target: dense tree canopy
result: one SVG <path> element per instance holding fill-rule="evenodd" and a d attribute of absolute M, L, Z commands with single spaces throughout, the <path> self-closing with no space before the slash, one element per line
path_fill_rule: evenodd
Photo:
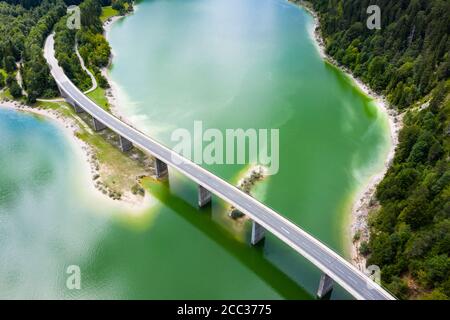
<path fill-rule="evenodd" d="M 346 66 L 378 92 L 385 94 L 392 105 L 405 112 L 404 127 L 401 131 L 394 161 L 384 179 L 378 186 L 376 196 L 382 207 L 370 218 L 371 242 L 364 245 L 363 252 L 368 255 L 368 263 L 381 266 L 383 283 L 400 298 L 417 297 L 428 299 L 448 299 L 450 295 L 450 179 L 449 159 L 450 147 L 450 102 L 449 97 L 450 79 L 450 0 L 310 0 L 319 15 L 327 52 L 339 63 Z M 80 53 L 102 87 L 108 84 L 99 71 L 109 62 L 110 47 L 102 35 L 101 6 L 111 4 L 110 0 L 0 0 L 0 88 L 8 86 L 12 97 L 22 96 L 22 89 L 16 81 L 17 72 L 21 73 L 28 101 L 34 102 L 37 97 L 51 97 L 58 93 L 41 52 L 44 40 L 54 27 L 56 54 L 60 64 L 71 79 L 82 89 L 91 87 L 91 80 L 83 70 L 73 48 L 77 39 Z M 66 27 L 66 5 L 80 4 L 82 16 L 82 30 L 71 30 Z M 376 3 L 381 9 L 381 30 L 370 30 L 366 27 L 367 7 Z M 122 13 L 133 8 L 129 0 L 116 0 L 111 3 Z"/>
<path fill-rule="evenodd" d="M 81 23 L 82 25 L 80 30 L 67 30 L 64 26 L 64 22 L 59 22 L 56 31 L 55 43 L 57 50 L 58 60 L 68 75 L 80 88 L 85 89 L 90 86 L 90 80 L 87 75 L 82 69 L 79 61 L 74 52 L 75 42 L 77 42 L 80 54 L 86 65 L 93 73 L 100 87 L 105 88 L 109 86 L 107 81 L 101 73 L 100 69 L 107 66 L 109 62 L 111 51 L 109 44 L 103 35 L 103 28 L 100 18 L 102 11 L 102 5 L 111 4 L 111 1 L 101 0 L 86 0 L 80 4 L 81 14 Z M 133 9 L 131 0 L 127 0 L 122 3 L 127 3 L 126 8 L 119 13 L 124 13 Z M 116 3 L 117 0 L 112 3 Z"/>
<path fill-rule="evenodd" d="M 23 79 L 23 85 L 28 95 L 28 99 L 31 103 L 39 96 L 49 97 L 56 95 L 56 87 L 49 73 L 49 69 L 42 55 L 42 47 L 45 39 L 52 29 L 54 25 L 65 12 L 65 3 L 61 0 L 46 0 L 42 1 L 31 1 L 27 2 L 28 10 L 20 5 L 11 5 L 4 2 L 0 2 L 0 50 L 0 68 L 4 69 L 11 77 L 17 72 L 17 64 L 20 62 L 22 67 L 20 71 Z M 8 85 L 13 96 L 17 96 L 21 91 L 19 85 L 14 81 L 9 81 Z"/>
<path fill-rule="evenodd" d="M 382 207 L 371 216 L 371 241 L 361 250 L 370 255 L 367 263 L 381 266 L 383 283 L 400 298 L 415 297 L 427 299 L 448 299 L 450 295 L 450 174 L 449 164 L 450 140 L 450 103 L 449 99 L 450 75 L 450 0 L 311 0 L 312 4 L 320 19 L 322 35 L 325 39 L 326 51 L 339 63 L 349 68 L 375 90 L 385 94 L 392 105 L 406 112 L 394 161 L 384 179 L 377 188 L 376 196 Z M 371 30 L 366 27 L 367 7 L 375 4 L 381 8 L 381 30 Z"/>
<path fill-rule="evenodd" d="M 52 97 L 57 95 L 57 88 L 50 74 L 48 66 L 42 54 L 42 49 L 44 41 L 56 24 L 56 52 L 61 64 L 74 82 L 83 89 L 87 89 L 91 84 L 91 80 L 86 73 L 82 70 L 74 50 L 76 32 L 66 28 L 65 21 L 66 5 L 80 5 L 83 28 L 80 32 L 80 36 L 83 40 L 82 47 L 86 44 L 86 48 L 82 50 L 101 85 L 107 87 L 107 81 L 102 77 L 98 68 L 106 65 L 109 60 L 110 50 L 109 45 L 101 35 L 102 31 L 100 17 L 102 5 L 111 5 L 111 0 L 87 0 L 83 2 L 79 0 L 9 0 L 0 2 L 0 64 L 0 68 L 7 72 L 11 81 L 7 82 L 2 73 L 1 86 L 7 85 L 16 98 L 22 91 L 18 83 L 12 80 L 18 71 L 17 64 L 21 66 L 20 72 L 23 79 L 23 88 L 27 94 L 27 100 L 32 103 L 39 97 Z"/>
<path fill-rule="evenodd" d="M 63 17 L 56 25 L 55 30 L 55 54 L 60 66 L 63 68 L 66 74 L 74 83 L 79 88 L 84 91 L 88 89 L 92 86 L 92 82 L 89 76 L 82 68 L 75 50 L 75 44 L 76 30 L 70 29 L 66 27 L 67 17 Z"/>
<path fill-rule="evenodd" d="M 1 0 L 9 4 L 13 5 L 17 5 L 22 7 L 26 9 L 28 9 L 41 5 L 44 0 Z M 64 0 L 65 5 L 79 5 L 82 1 L 83 0 Z"/>
<path fill-rule="evenodd" d="M 65 26 L 66 16 L 57 24 L 56 31 L 55 42 L 56 52 L 59 63 L 63 68 L 68 76 L 72 79 L 77 86 L 84 90 L 88 89 L 91 85 L 91 80 L 86 73 L 82 70 L 80 62 L 74 51 L 75 44 L 77 41 L 80 54 L 86 65 L 93 73 L 100 87 L 104 88 L 108 87 L 107 81 L 100 72 L 100 68 L 107 66 L 109 62 L 111 51 L 109 44 L 104 37 L 102 23 L 100 19 L 102 11 L 102 5 L 109 3 L 99 0 L 86 0 L 80 5 L 81 13 L 81 23 L 82 25 L 80 30 L 68 30 Z"/>
<path fill-rule="evenodd" d="M 339 62 L 349 67 L 355 74 L 371 85 L 375 90 L 384 92 L 392 103 L 401 108 L 408 107 L 413 102 L 427 94 L 441 81 L 448 79 L 450 75 L 450 2 L 446 0 L 347 0 L 313 0 L 314 7 L 321 15 L 321 28 L 326 38 L 326 51 Z M 378 5 L 381 9 L 381 30 L 371 30 L 365 26 L 368 15 L 366 10 L 369 5 Z"/>

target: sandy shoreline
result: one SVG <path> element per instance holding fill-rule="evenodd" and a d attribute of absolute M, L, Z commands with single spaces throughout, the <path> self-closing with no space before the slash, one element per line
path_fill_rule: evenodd
<path fill-rule="evenodd" d="M 149 207 L 150 199 L 148 195 L 139 201 L 135 198 L 125 193 L 122 199 L 117 201 L 102 193 L 96 184 L 99 173 L 99 169 L 101 165 L 95 158 L 95 153 L 92 147 L 87 143 L 83 141 L 76 136 L 77 132 L 81 129 L 76 120 L 65 116 L 56 110 L 33 107 L 27 105 L 21 102 L 8 100 L 0 100 L 0 107 L 10 109 L 15 111 L 28 113 L 40 116 L 52 121 L 60 130 L 65 136 L 75 153 L 83 167 L 82 172 L 87 175 L 83 180 L 87 182 L 83 187 L 84 191 L 93 196 L 104 205 L 114 206 L 133 214 L 141 212 Z"/>
<path fill-rule="evenodd" d="M 390 107 L 385 97 L 377 93 L 372 90 L 352 73 L 349 69 L 341 65 L 335 60 L 325 53 L 325 44 L 322 36 L 320 32 L 320 22 L 317 14 L 306 2 L 294 2 L 303 8 L 313 16 L 314 23 L 309 32 L 321 57 L 326 61 L 342 70 L 362 92 L 374 100 L 379 110 L 387 115 L 390 133 L 391 145 L 384 163 L 383 169 L 379 172 L 372 175 L 356 193 L 352 207 L 351 214 L 351 222 L 349 226 L 349 230 L 351 235 L 349 246 L 352 263 L 361 270 L 364 271 L 366 266 L 366 258 L 359 253 L 359 247 L 362 242 L 369 240 L 368 216 L 372 209 L 376 208 L 377 204 L 374 197 L 377 185 L 381 182 L 385 175 L 393 160 L 398 142 L 398 134 L 402 127 L 402 116 L 394 109 Z M 353 241 L 356 233 L 359 235 L 359 240 Z"/>
<path fill-rule="evenodd" d="M 111 49 L 111 54 L 108 65 L 101 69 L 101 73 L 106 79 L 109 85 L 109 88 L 105 90 L 105 95 L 108 101 L 110 108 L 112 114 L 123 121 L 130 125 L 133 125 L 126 120 L 120 112 L 118 107 L 119 99 L 119 88 L 112 78 L 109 73 L 114 55 L 113 49 Z M 103 25 L 104 32 L 103 34 L 105 38 L 108 42 L 108 36 L 111 31 L 112 26 L 118 21 L 134 13 L 137 9 L 137 5 L 135 3 L 133 12 L 127 14 L 122 16 L 114 16 L 105 21 Z"/>
<path fill-rule="evenodd" d="M 33 108 L 20 102 L 7 100 L 0 100 L 0 107 L 13 110 L 19 112 L 24 112 L 40 116 L 45 118 L 51 120 L 53 124 L 57 126 L 64 135 L 66 139 L 72 146 L 81 163 L 85 165 L 86 173 L 90 170 L 94 169 L 89 165 L 90 161 L 89 157 L 91 156 L 93 152 L 91 146 L 76 137 L 75 134 L 79 128 L 74 120 L 60 115 L 57 111 L 38 108 Z M 95 186 L 94 180 L 90 177 L 84 180 L 88 183 L 84 186 L 87 190 L 94 191 L 93 194 L 98 195 L 102 201 L 112 203 L 111 199 L 100 194 Z"/>
<path fill-rule="evenodd" d="M 345 67 L 340 65 L 331 57 L 325 53 L 325 46 L 320 32 L 319 23 L 319 19 L 316 13 L 305 2 L 293 2 L 299 5 L 311 14 L 314 19 L 314 23 L 309 31 L 310 35 L 313 40 L 320 55 L 324 60 L 344 71 L 351 79 L 354 84 L 365 94 L 373 98 L 376 104 L 381 111 L 387 115 L 389 126 L 391 142 L 391 147 L 382 170 L 371 176 L 355 194 L 352 208 L 351 221 L 349 228 L 352 240 L 355 234 L 360 234 L 359 240 L 349 243 L 349 247 L 352 259 L 352 263 L 362 270 L 364 270 L 366 261 L 364 257 L 358 254 L 358 250 L 360 243 L 369 239 L 369 232 L 367 222 L 368 214 L 375 205 L 372 200 L 377 186 L 383 178 L 393 159 L 396 146 L 398 142 L 398 133 L 402 126 L 402 116 L 393 109 L 389 107 L 386 98 L 374 92 L 359 79 L 354 76 L 351 71 Z M 105 94 L 109 104 L 111 112 L 117 117 L 127 122 L 117 107 L 120 95 L 118 86 L 109 75 L 109 71 L 114 54 L 113 50 L 112 52 L 109 65 L 101 70 L 102 74 L 108 81 L 110 88 L 105 90 Z M 19 109 L 49 117 L 55 120 L 65 128 L 70 127 L 61 117 L 53 114 L 47 110 L 38 110 L 26 106 Z M 115 22 L 133 13 L 132 12 L 124 16 L 114 16 L 105 21 L 103 25 L 105 38 L 108 40 L 108 36 Z M 88 146 L 79 139 L 71 139 L 77 141 L 78 145 L 85 151 L 87 158 L 89 154 Z M 74 137 L 76 129 L 72 129 L 70 136 Z M 11 107 L 18 110 L 17 106 Z M 97 190 L 92 182 L 91 185 Z"/>
<path fill-rule="evenodd" d="M 118 107 L 120 94 L 119 91 L 119 87 L 112 78 L 109 73 L 114 55 L 113 50 L 112 52 L 108 66 L 101 69 L 101 73 L 107 80 L 109 84 L 110 88 L 105 90 L 105 94 L 109 104 L 111 112 L 117 117 L 126 122 L 128 121 L 120 112 Z M 240 178 L 236 185 L 240 189 L 250 188 L 248 191 L 249 193 L 252 186 L 257 182 L 266 178 L 266 170 L 264 167 L 257 165 L 259 166 L 250 166 Z M 124 16 L 116 16 L 112 17 L 106 21 L 103 26 L 104 30 L 104 37 L 108 40 L 109 33 L 110 33 L 114 23 L 134 13 L 137 10 L 133 10 L 135 11 Z M 231 216 L 234 208 L 231 206 L 228 210 L 228 215 Z M 255 178 L 255 174 L 259 174 L 261 177 Z M 245 221 L 246 216 L 243 215 Z"/>
<path fill-rule="evenodd" d="M 372 208 L 377 205 L 373 203 L 376 186 L 381 182 L 393 159 L 398 140 L 398 133 L 402 126 L 402 116 L 393 109 L 389 107 L 385 97 L 374 92 L 365 84 L 359 79 L 355 77 L 349 69 L 340 65 L 331 57 L 325 53 L 325 45 L 320 33 L 319 20 L 318 16 L 310 7 L 306 2 L 295 2 L 311 14 L 314 19 L 314 23 L 309 31 L 310 35 L 313 40 L 320 55 L 327 62 L 343 70 L 357 88 L 365 94 L 373 99 L 377 106 L 387 117 L 390 132 L 391 146 L 386 159 L 382 170 L 372 175 L 368 180 L 363 183 L 361 188 L 355 192 L 354 200 L 351 212 L 351 221 L 348 227 L 351 236 L 348 242 L 348 249 L 351 254 L 352 263 L 361 270 L 365 270 L 366 260 L 358 251 L 361 242 L 369 240 L 368 220 L 368 215 Z M 118 86 L 110 76 L 108 71 L 111 65 L 102 69 L 102 73 L 110 84 L 110 88 L 106 91 L 106 96 L 111 107 L 111 112 L 124 121 L 124 119 L 117 107 L 120 95 Z M 104 35 L 107 40 L 113 24 L 126 16 L 117 16 L 109 19 L 104 25 Z M 352 241 L 355 234 L 360 234 L 359 241 Z M 112 51 L 110 64 L 114 55 Z"/>

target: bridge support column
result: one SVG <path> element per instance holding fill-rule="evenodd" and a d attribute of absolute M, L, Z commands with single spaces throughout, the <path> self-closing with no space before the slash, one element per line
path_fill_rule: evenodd
<path fill-rule="evenodd" d="M 66 96 L 62 89 L 58 86 L 57 85 L 58 91 L 59 91 L 62 98 L 66 99 Z"/>
<path fill-rule="evenodd" d="M 103 130 L 103 129 L 107 128 L 107 126 L 103 124 L 103 123 L 96 119 L 97 118 L 92 117 L 94 130 L 97 131 Z"/>
<path fill-rule="evenodd" d="M 80 113 L 84 112 L 84 109 L 78 106 L 75 101 L 74 101 L 69 97 L 64 97 L 64 98 L 68 104 L 69 103 L 72 106 L 75 112 L 76 113 Z"/>
<path fill-rule="evenodd" d="M 200 185 L 198 185 L 198 205 L 199 207 L 203 207 L 210 203 L 211 201 L 211 194 L 209 190 Z"/>
<path fill-rule="evenodd" d="M 157 158 L 155 158 L 155 163 L 156 175 L 158 179 L 160 179 L 165 177 L 168 175 L 168 171 L 167 164 Z"/>
<path fill-rule="evenodd" d="M 125 152 L 130 150 L 133 146 L 133 145 L 130 141 L 123 137 L 119 135 L 120 148 L 122 152 Z"/>
<path fill-rule="evenodd" d="M 73 106 L 74 110 L 76 113 L 80 113 L 84 112 L 84 109 L 77 105 L 77 103 L 71 99 L 67 97 L 64 97 L 64 98 L 67 102 Z"/>
<path fill-rule="evenodd" d="M 72 105 L 76 113 L 80 113 L 84 112 L 84 109 L 83 109 L 76 104 L 76 102 L 67 95 L 65 93 L 58 85 L 58 89 L 62 98 L 63 98 L 71 105 Z"/>
<path fill-rule="evenodd" d="M 253 245 L 255 245 L 265 238 L 265 229 L 261 225 L 256 222 L 252 220 L 252 224 L 251 243 Z"/>
<path fill-rule="evenodd" d="M 319 287 L 317 293 L 317 297 L 320 299 L 324 298 L 327 295 L 333 290 L 333 279 L 327 275 L 328 274 L 323 273 L 320 280 Z"/>
<path fill-rule="evenodd" d="M 83 113 L 84 111 L 84 109 L 80 107 L 74 102 L 73 103 L 73 107 L 76 113 Z"/>

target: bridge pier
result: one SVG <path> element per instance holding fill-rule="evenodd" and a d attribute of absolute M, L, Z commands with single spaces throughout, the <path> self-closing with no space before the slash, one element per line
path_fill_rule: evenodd
<path fill-rule="evenodd" d="M 119 135 L 120 148 L 122 152 L 125 152 L 130 150 L 133 146 L 132 142 L 131 142 L 125 138 L 123 136 Z"/>
<path fill-rule="evenodd" d="M 66 101 L 67 102 L 71 105 L 72 105 L 73 108 L 76 113 L 80 113 L 84 112 L 84 109 L 77 105 L 77 104 L 74 100 L 69 97 L 63 95 L 63 97 Z"/>
<path fill-rule="evenodd" d="M 205 206 L 211 202 L 211 194 L 209 190 L 200 185 L 198 185 L 198 205 L 200 208 Z"/>
<path fill-rule="evenodd" d="M 72 100 L 67 96 L 69 95 L 66 95 L 64 91 L 61 89 L 59 85 L 57 87 L 59 92 L 60 92 L 61 97 L 65 99 L 68 103 L 73 104 Z"/>
<path fill-rule="evenodd" d="M 79 106 L 78 106 L 76 102 L 73 102 L 71 103 L 76 113 L 83 113 L 84 111 L 84 109 Z"/>
<path fill-rule="evenodd" d="M 57 85 L 58 90 L 60 93 L 61 97 L 66 98 L 64 93 L 62 89 L 61 89 L 59 85 Z"/>
<path fill-rule="evenodd" d="M 159 179 L 166 177 L 168 174 L 168 168 L 166 163 L 162 161 L 157 158 L 155 158 L 155 163 L 156 177 Z"/>
<path fill-rule="evenodd" d="M 75 113 L 83 113 L 84 111 L 84 109 L 77 105 L 77 103 L 73 100 L 67 97 L 64 97 L 65 100 L 71 105 L 72 105 L 73 109 L 74 109 Z"/>
<path fill-rule="evenodd" d="M 94 130 L 96 131 L 100 131 L 108 127 L 94 117 L 92 117 Z"/>
<path fill-rule="evenodd" d="M 264 239 L 265 235 L 265 229 L 259 224 L 253 220 L 252 221 L 252 225 L 251 240 L 251 244 L 254 245 L 258 244 L 260 241 Z"/>
<path fill-rule="evenodd" d="M 80 113 L 84 112 L 84 109 L 77 105 L 77 103 L 71 98 L 58 86 L 58 89 L 61 95 L 69 104 L 73 106 L 74 110 L 76 113 Z"/>
<path fill-rule="evenodd" d="M 320 300 L 321 299 L 328 295 L 333 289 L 333 279 L 327 275 L 328 274 L 323 273 L 320 280 L 319 287 L 317 292 L 317 296 Z"/>

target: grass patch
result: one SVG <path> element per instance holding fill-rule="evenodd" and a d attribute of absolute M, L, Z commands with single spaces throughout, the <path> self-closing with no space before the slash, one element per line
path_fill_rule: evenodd
<path fill-rule="evenodd" d="M 114 16 L 120 15 L 118 14 L 120 13 L 116 10 L 111 7 L 113 6 L 104 6 L 106 7 L 102 7 L 102 13 L 100 17 L 100 18 L 102 22 L 103 23 L 110 18 Z"/>
<path fill-rule="evenodd" d="M 78 125 L 79 129 L 76 134 L 77 137 L 92 147 L 96 158 L 100 164 L 100 168 L 99 173 L 102 178 L 103 183 L 111 190 L 122 193 L 127 191 L 132 192 L 137 182 L 136 177 L 150 173 L 148 165 L 144 164 L 142 159 L 145 157 L 141 151 L 134 149 L 126 153 L 121 152 L 118 146 L 118 136 L 108 129 L 103 130 L 99 132 L 94 132 L 91 121 L 91 117 L 85 113 L 77 114 L 69 104 L 65 102 L 38 102 L 33 106 L 45 109 L 57 110 L 62 115 L 67 118 L 73 119 Z"/>
<path fill-rule="evenodd" d="M 14 99 L 11 94 L 9 90 L 9 88 L 5 88 L 4 90 L 0 91 L 0 99 L 10 100 L 14 100 Z"/>
<path fill-rule="evenodd" d="M 34 107 L 41 108 L 45 109 L 56 110 L 64 116 L 69 117 L 69 116 L 73 116 L 76 112 L 72 111 L 71 106 L 66 102 L 47 102 L 37 101 L 34 105 Z"/>
<path fill-rule="evenodd" d="M 136 183 L 136 176 L 138 176 L 146 173 L 140 165 L 126 154 L 122 153 L 118 148 L 119 147 L 113 145 L 100 135 L 96 133 L 92 134 L 84 130 L 76 134 L 79 138 L 93 147 L 97 158 L 102 165 L 100 172 L 104 182 L 109 188 L 121 190 L 130 190 Z M 114 135 L 113 133 L 109 133 L 107 128 L 103 134 Z"/>
<path fill-rule="evenodd" d="M 105 110 L 109 112 L 110 112 L 110 107 L 107 99 L 105 94 L 105 90 L 99 87 L 98 86 L 95 90 L 87 94 L 88 97 L 97 104 Z"/>
<path fill-rule="evenodd" d="M 7 75 L 7 74 L 6 70 L 0 68 L 0 75 L 1 73 L 6 81 Z"/>

